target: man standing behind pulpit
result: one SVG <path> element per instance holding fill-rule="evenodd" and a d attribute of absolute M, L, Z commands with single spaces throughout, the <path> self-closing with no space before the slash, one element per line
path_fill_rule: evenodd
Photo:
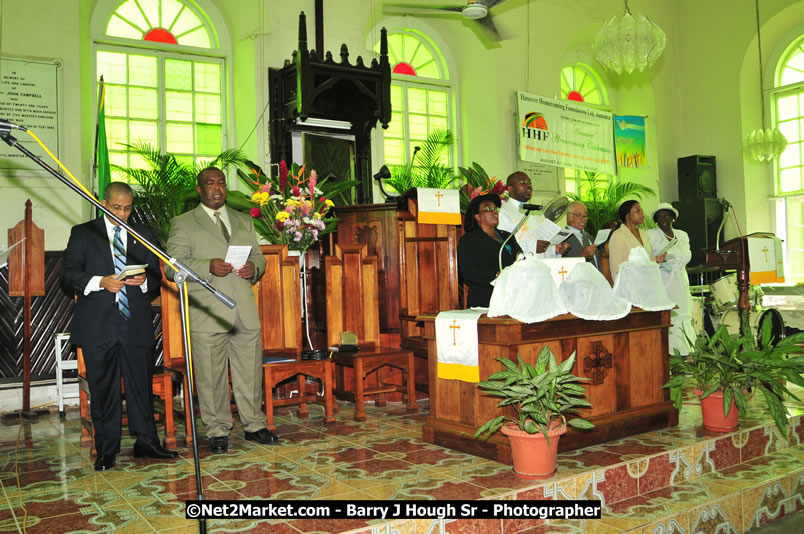
<path fill-rule="evenodd" d="M 278 437 L 266 428 L 266 418 L 261 409 L 263 376 L 262 359 L 261 325 L 252 287 L 264 273 L 266 263 L 259 247 L 251 218 L 237 211 L 226 209 L 227 188 L 225 175 L 217 167 L 210 167 L 197 174 L 197 189 L 201 202 L 198 207 L 172 220 L 167 247 L 168 253 L 210 281 L 213 286 L 233 299 L 237 304 L 234 309 L 228 308 L 206 289 L 196 284 L 188 284 L 191 342 L 199 406 L 211 453 L 222 453 L 228 451 L 228 437 L 232 426 L 228 375 L 231 368 L 232 388 L 246 439 L 265 444 L 278 443 Z M 237 270 L 225 260 L 229 245 L 251 246 L 249 259 Z M 167 269 L 169 278 L 173 275 L 172 269 Z"/>
<path fill-rule="evenodd" d="M 508 176 L 506 184 L 509 192 L 509 198 L 500 209 L 498 229 L 511 233 L 525 214 L 522 204 L 530 201 L 533 192 L 531 180 L 525 172 L 517 171 Z M 545 220 L 543 215 L 531 211 L 525 223 L 514 236 L 524 252 L 535 254 L 539 257 L 555 257 L 564 253 L 570 248 L 565 242 L 551 247 L 548 241 L 538 240 L 535 234 L 536 228 Z"/>

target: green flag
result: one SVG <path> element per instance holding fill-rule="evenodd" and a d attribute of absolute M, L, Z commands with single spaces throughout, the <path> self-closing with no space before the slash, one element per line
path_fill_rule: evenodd
<path fill-rule="evenodd" d="M 105 125 L 105 107 L 104 103 L 105 97 L 105 87 L 102 75 L 100 79 L 99 95 L 98 118 L 96 133 L 95 174 L 98 191 L 98 198 L 102 198 L 105 189 L 111 181 L 111 176 L 106 136 Z"/>

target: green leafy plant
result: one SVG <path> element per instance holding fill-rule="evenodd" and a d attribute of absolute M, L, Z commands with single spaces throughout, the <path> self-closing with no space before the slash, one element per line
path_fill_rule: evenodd
<path fill-rule="evenodd" d="M 465 213 L 472 196 L 472 191 L 479 190 L 487 192 L 496 192 L 502 196 L 505 194 L 506 188 L 504 184 L 495 177 L 490 177 L 483 167 L 479 163 L 473 162 L 470 168 L 459 167 L 459 172 L 466 183 L 460 189 L 460 200 L 461 212 Z"/>
<path fill-rule="evenodd" d="M 507 358 L 496 358 L 505 369 L 492 374 L 487 381 L 479 382 L 478 387 L 489 395 L 503 398 L 497 405 L 501 408 L 509 406 L 513 407 L 516 417 L 511 418 L 501 415 L 485 423 L 475 434 L 475 438 L 498 431 L 507 420 L 529 434 L 542 433 L 549 443 L 547 432 L 554 423 L 566 424 L 577 429 L 589 429 L 595 427 L 592 423 L 580 417 L 567 419 L 566 415 L 580 413 L 580 409 L 591 406 L 585 397 L 586 389 L 581 383 L 590 379 L 575 376 L 572 371 L 575 360 L 575 352 L 559 365 L 551 351 L 546 345 L 540 352 L 534 366 L 526 362 L 518 355 L 518 364 Z"/>
<path fill-rule="evenodd" d="M 789 413 L 783 402 L 787 398 L 798 399 L 785 385 L 786 380 L 804 388 L 804 355 L 804 349 L 799 345 L 804 344 L 804 333 L 795 334 L 778 341 L 772 338 L 771 320 L 762 320 L 759 340 L 743 320 L 745 326 L 740 334 L 729 334 L 724 324 L 710 337 L 705 333 L 691 343 L 690 355 L 682 356 L 677 349 L 670 357 L 671 379 L 662 387 L 670 389 L 672 399 L 677 409 L 681 407 L 684 390 L 694 389 L 702 392 L 701 399 L 719 391 L 723 391 L 724 413 L 728 415 L 733 400 L 740 414 L 745 415 L 748 407 L 748 395 L 758 391 L 762 393 L 774 422 L 783 436 L 787 436 Z"/>
<path fill-rule="evenodd" d="M 394 165 L 388 166 L 392 176 L 385 180 L 385 184 L 390 186 L 400 193 L 404 193 L 410 189 L 415 187 L 444 189 L 452 187 L 456 178 L 451 167 L 444 163 L 446 154 L 455 141 L 450 129 L 434 129 L 428 133 L 426 140 L 419 147 L 409 165 Z"/>
<path fill-rule="evenodd" d="M 209 166 L 217 166 L 225 172 L 231 165 L 238 166 L 245 164 L 246 158 L 238 149 L 226 150 L 212 160 L 194 165 L 179 161 L 174 154 L 160 152 L 156 147 L 144 142 L 136 142 L 126 146 L 134 155 L 140 157 L 148 166 L 144 168 L 126 167 L 112 164 L 112 169 L 125 175 L 132 184 L 136 184 L 134 188 L 136 219 L 151 226 L 162 243 L 167 242 L 171 222 L 173 218 L 195 207 L 199 202 L 196 190 L 196 177 L 199 171 Z"/>
<path fill-rule="evenodd" d="M 335 181 L 328 178 L 319 179 L 314 173 L 293 163 L 289 170 L 282 161 L 279 167 L 279 172 L 276 176 L 266 175 L 258 165 L 246 160 L 244 167 L 249 170 L 238 168 L 238 176 L 251 192 L 247 194 L 239 191 L 230 191 L 227 200 L 227 205 L 251 215 L 257 233 L 267 241 L 274 244 L 288 244 L 290 250 L 304 250 L 324 235 L 337 230 L 338 219 L 329 212 L 330 208 L 349 196 L 342 194 L 360 183 L 354 180 Z M 294 224 L 302 237 L 296 240 L 289 230 Z"/>
<path fill-rule="evenodd" d="M 579 194 L 575 193 L 567 193 L 567 196 L 576 201 L 582 201 L 586 206 L 589 218 L 585 230 L 593 236 L 609 222 L 614 221 L 618 222 L 618 210 L 621 203 L 630 198 L 641 200 L 647 196 L 655 196 L 655 190 L 647 186 L 632 182 L 619 181 L 611 179 L 607 183 L 603 183 L 598 173 L 590 172 L 585 172 L 588 184 L 588 190 L 583 191 Z"/>

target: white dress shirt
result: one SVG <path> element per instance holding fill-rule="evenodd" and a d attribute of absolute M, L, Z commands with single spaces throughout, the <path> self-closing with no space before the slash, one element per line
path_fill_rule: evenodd
<path fill-rule="evenodd" d="M 110 251 L 113 259 L 114 257 L 114 236 L 117 225 L 113 223 L 104 215 L 103 218 L 109 243 Z M 84 293 L 85 296 L 92 292 L 104 290 L 104 288 L 100 287 L 100 282 L 103 276 L 93 276 L 90 280 L 85 288 Z M 120 239 L 125 250 L 127 250 L 127 230 L 121 226 Z M 147 293 L 147 275 L 146 280 L 140 287 L 143 293 Z"/>
<path fill-rule="evenodd" d="M 524 253 L 532 253 L 539 258 L 552 258 L 557 256 L 555 246 L 548 246 L 547 250 L 543 253 L 537 253 L 537 238 L 535 232 L 536 227 L 540 225 L 545 219 L 543 215 L 539 212 L 531 211 L 524 225 L 519 229 L 514 237 Z M 523 217 L 526 211 L 521 208 L 523 203 L 513 198 L 509 198 L 507 201 L 503 202 L 500 211 L 498 228 L 504 231 L 511 232 Z"/>
<path fill-rule="evenodd" d="M 217 210 L 210 208 L 203 204 L 201 206 L 205 212 L 209 215 L 213 222 L 217 227 L 217 219 L 214 215 L 216 211 L 220 214 L 219 216 L 224 225 L 231 236 L 232 233 L 231 228 L 231 224 L 228 216 L 228 212 L 225 205 L 218 209 Z"/>

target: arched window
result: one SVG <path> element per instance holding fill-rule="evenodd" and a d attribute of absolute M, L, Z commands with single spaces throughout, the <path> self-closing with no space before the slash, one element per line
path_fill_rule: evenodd
<path fill-rule="evenodd" d="M 804 282 L 804 34 L 791 43 L 778 62 L 771 98 L 776 125 L 787 139 L 788 144 L 775 166 L 776 174 L 776 193 L 784 198 L 778 203 L 785 216 L 786 222 L 784 230 L 787 235 L 779 235 L 786 241 L 787 265 L 787 282 Z M 777 234 L 781 234 L 781 225 L 777 225 Z"/>
<path fill-rule="evenodd" d="M 216 32 L 208 18 L 193 2 L 182 0 L 122 0 L 108 17 L 102 36 L 95 34 L 96 78 L 104 76 L 106 129 L 110 161 L 121 166 L 139 167 L 143 163 L 124 146 L 138 142 L 146 142 L 162 151 L 175 154 L 179 160 L 190 163 L 211 159 L 224 150 L 226 132 L 225 63 Z"/>
<path fill-rule="evenodd" d="M 588 65 L 581 63 L 577 63 L 570 66 L 564 67 L 561 72 L 561 98 L 582 103 L 599 109 L 610 110 L 607 91 L 599 75 Z M 589 175 L 585 172 L 565 167 L 564 171 L 566 191 L 582 195 L 587 191 L 590 185 Z M 609 175 L 597 175 L 593 181 L 598 185 L 605 186 L 611 178 Z"/>
<path fill-rule="evenodd" d="M 424 141 L 430 131 L 437 129 L 452 129 L 452 86 L 444 59 L 435 45 L 425 35 L 413 30 L 399 30 L 388 33 L 389 61 L 392 67 L 391 101 L 392 107 L 392 118 L 388 128 L 383 131 L 384 164 L 408 164 L 414 147 Z M 454 165 L 454 145 L 444 164 Z M 379 52 L 379 41 L 375 46 L 375 51 Z"/>

